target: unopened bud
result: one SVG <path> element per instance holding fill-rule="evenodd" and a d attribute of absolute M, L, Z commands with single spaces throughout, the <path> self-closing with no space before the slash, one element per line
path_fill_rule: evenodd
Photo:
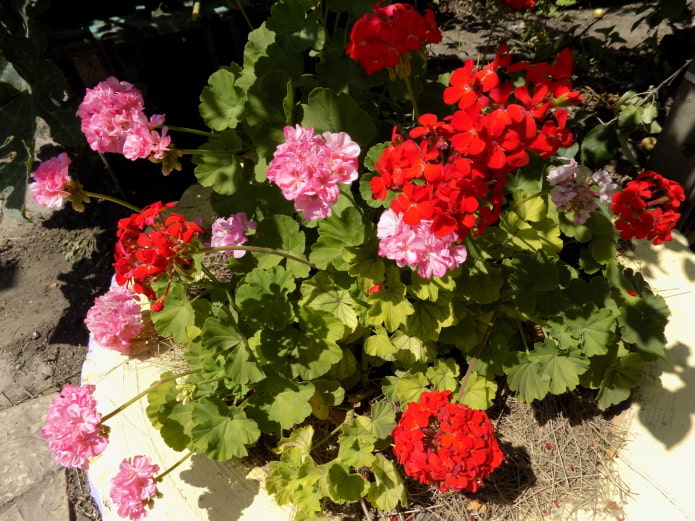
<path fill-rule="evenodd" d="M 640 143 L 640 147 L 644 150 L 648 152 L 651 152 L 654 148 L 657 142 L 657 138 L 656 138 L 652 136 L 648 136 L 648 137 L 643 138 Z"/>
<path fill-rule="evenodd" d="M 602 18 L 605 14 L 606 13 L 606 9 L 602 8 L 596 8 L 595 10 L 594 8 L 593 14 L 594 18 L 598 19 Z"/>

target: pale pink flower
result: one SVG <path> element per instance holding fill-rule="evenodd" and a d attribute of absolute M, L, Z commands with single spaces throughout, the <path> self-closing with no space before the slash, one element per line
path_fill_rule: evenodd
<path fill-rule="evenodd" d="M 89 468 L 89 459 L 97 456 L 103 452 L 108 444 L 108 440 L 103 434 L 103 429 L 101 423 L 101 414 L 96 411 L 97 402 L 92 395 L 95 389 L 94 385 L 75 386 L 68 383 L 61 391 L 60 396 L 53 398 L 46 417 L 46 424 L 40 431 L 43 437 L 48 440 L 49 449 L 54 455 L 59 464 L 68 468 L 79 468 L 85 470 Z"/>
<path fill-rule="evenodd" d="M 608 172 L 598 171 L 592 174 L 588 168 L 579 165 L 573 160 L 568 164 L 551 168 L 547 176 L 547 180 L 553 187 L 550 194 L 553 202 L 560 211 L 567 212 L 574 212 L 573 221 L 575 225 L 583 225 L 594 211 L 598 208 L 598 202 L 610 202 L 612 195 L 618 188 L 617 184 L 613 183 Z"/>
<path fill-rule="evenodd" d="M 81 128 L 91 148 L 98 152 L 119 153 L 132 160 L 149 157 L 153 153 L 158 160 L 170 143 L 170 138 L 165 138 L 165 132 L 161 135 L 153 129 L 164 124 L 164 115 L 154 115 L 148 120 L 144 112 L 144 102 L 141 92 L 131 84 L 111 76 L 98 84 L 92 89 L 87 89 L 85 96 L 78 109 L 78 116 L 82 119 Z"/>
<path fill-rule="evenodd" d="M 221 218 L 217 219 L 212 225 L 211 247 L 237 246 L 245 243 L 248 239 L 247 235 L 251 229 L 256 229 L 257 225 L 256 221 L 249 221 L 245 212 L 241 212 L 233 214 L 227 219 Z M 226 253 L 232 253 L 235 258 L 239 258 L 245 255 L 246 250 L 226 250 Z"/>
<path fill-rule="evenodd" d="M 134 521 L 144 519 L 148 514 L 148 509 L 152 508 L 157 491 L 154 474 L 159 471 L 159 466 L 151 463 L 150 457 L 138 456 L 124 459 L 119 466 L 119 472 L 111 481 L 110 498 L 118 508 L 118 515 L 123 518 L 127 517 Z"/>
<path fill-rule="evenodd" d="M 28 187 L 35 201 L 41 205 L 50 208 L 61 208 L 66 198 L 71 194 L 65 188 L 72 180 L 69 174 L 69 166 L 72 162 L 66 153 L 62 153 L 57 156 L 42 162 L 38 167 L 33 174 L 34 182 L 30 183 Z"/>
<path fill-rule="evenodd" d="M 416 270 L 421 277 L 428 279 L 434 276 L 442 277 L 449 271 L 455 269 L 467 259 L 467 250 L 465 246 L 455 244 L 458 240 L 458 235 L 454 232 L 442 237 L 436 236 L 432 231 L 432 221 L 424 220 L 415 225 L 410 225 L 404 222 L 402 214 L 396 213 L 391 208 L 383 212 L 377 224 L 377 236 L 380 240 L 378 252 L 380 256 L 394 260 L 399 267 L 408 266 Z"/>
<path fill-rule="evenodd" d="M 294 202 L 296 210 L 302 212 L 302 217 L 307 220 L 314 220 L 331 216 L 331 207 L 337 202 L 339 195 L 339 184 L 348 184 L 357 179 L 358 160 L 361 148 L 344 132 L 336 133 L 324 132 L 322 136 L 314 135 L 314 128 L 305 128 L 297 125 L 293 127 L 287 126 L 282 130 L 286 141 L 277 147 L 267 173 L 268 179 L 277 184 L 286 199 Z"/>
<path fill-rule="evenodd" d="M 143 327 L 141 309 L 138 303 L 136 294 L 126 286 L 112 286 L 107 293 L 95 299 L 94 306 L 87 312 L 85 323 L 96 343 L 103 348 L 112 349 L 127 355 L 131 354 L 131 340 L 139 334 Z"/>

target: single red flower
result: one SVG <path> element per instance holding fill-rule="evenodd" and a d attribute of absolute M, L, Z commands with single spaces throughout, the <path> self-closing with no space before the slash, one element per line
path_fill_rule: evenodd
<path fill-rule="evenodd" d="M 442 36 L 431 9 L 426 9 L 423 16 L 410 4 L 396 3 L 381 7 L 375 7 L 373 11 L 362 16 L 353 26 L 350 33 L 350 40 L 346 48 L 346 53 L 352 58 L 359 61 L 367 74 L 372 74 L 382 69 L 396 67 L 400 63 L 401 57 L 412 51 L 419 51 L 425 44 L 441 42 Z"/>
<path fill-rule="evenodd" d="M 193 240 L 205 231 L 196 223 L 187 221 L 184 216 L 174 213 L 165 214 L 168 208 L 174 207 L 173 203 L 164 204 L 157 202 L 144 208 L 141 212 L 120 220 L 118 224 L 114 266 L 116 282 L 120 285 L 131 283 L 134 291 L 156 301 L 150 306 L 153 311 L 161 310 L 169 285 L 163 294 L 158 299 L 151 285 L 163 276 L 168 276 L 170 285 L 175 273 L 186 275 L 191 269 L 194 263 L 188 252 Z"/>
<path fill-rule="evenodd" d="M 685 198 L 685 193 L 680 183 L 667 179 L 654 171 L 644 171 L 635 178 L 627 183 L 622 192 L 616 192 L 612 197 L 611 211 L 617 216 L 616 227 L 619 231 L 621 237 L 628 240 L 634 238 L 641 239 L 646 238 L 657 245 L 672 239 L 672 231 L 675 227 L 680 217 L 678 209 Z"/>
<path fill-rule="evenodd" d="M 517 10 L 527 10 L 532 8 L 536 5 L 534 0 L 502 0 L 504 4 L 512 9 Z"/>
<path fill-rule="evenodd" d="M 485 412 L 472 409 L 463 404 L 450 402 L 450 391 L 423 392 L 419 401 L 409 403 L 392 433 L 394 441 L 393 452 L 407 474 L 422 483 L 436 486 L 441 491 L 463 491 L 476 492 L 484 481 L 504 460 L 504 456 L 495 437 L 493 425 Z"/>

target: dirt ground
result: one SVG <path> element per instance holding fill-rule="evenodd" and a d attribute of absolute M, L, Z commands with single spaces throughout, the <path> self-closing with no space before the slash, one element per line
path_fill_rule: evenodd
<path fill-rule="evenodd" d="M 88 333 L 83 321 L 96 296 L 103 294 L 110 283 L 113 244 L 116 220 L 128 214 L 109 202 L 93 202 L 82 215 L 69 208 L 55 211 L 44 210 L 28 200 L 28 222 L 20 223 L 10 216 L 0 217 L 0 330 L 3 334 L 0 338 L 0 410 L 43 394 L 58 390 L 67 382 L 77 383 L 86 352 Z M 472 17 L 467 1 L 441 0 L 439 5 L 446 22 L 445 39 L 433 51 L 440 60 L 460 60 L 462 56 L 476 56 L 486 53 L 487 32 Z M 614 48 L 634 46 L 653 30 L 645 26 L 630 30 L 636 16 L 635 8 L 641 3 L 609 2 L 609 11 L 598 21 L 593 10 L 602 3 L 584 1 L 565 18 L 553 21 L 553 29 L 559 36 L 573 25 L 590 26 L 589 34 L 597 29 L 614 26 L 626 42 L 617 44 Z M 117 194 L 119 172 L 107 168 L 102 158 L 88 150 L 70 150 L 74 167 L 89 190 Z M 44 139 L 37 148 L 38 158 L 49 158 L 60 150 Z M 523 30 L 523 22 L 517 21 L 507 26 L 510 32 Z M 96 520 L 96 515 L 83 511 L 81 516 Z"/>

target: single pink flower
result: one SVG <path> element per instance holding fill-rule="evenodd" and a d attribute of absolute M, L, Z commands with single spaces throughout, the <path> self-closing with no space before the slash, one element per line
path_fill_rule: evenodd
<path fill-rule="evenodd" d="M 268 179 L 277 184 L 286 199 L 294 201 L 296 210 L 302 212 L 303 219 L 314 220 L 331 216 L 331 208 L 339 198 L 339 184 L 348 184 L 357 179 L 360 148 L 345 132 L 334 133 L 326 132 L 321 136 L 315 135 L 313 127 L 305 128 L 298 125 L 294 127 L 286 126 L 283 131 L 286 142 L 277 147 L 267 173 Z"/>
<path fill-rule="evenodd" d="M 171 141 L 164 130 L 161 135 L 154 129 L 164 123 L 164 115 L 154 115 L 148 120 L 144 112 L 144 102 L 141 92 L 131 84 L 111 76 L 91 89 L 87 89 L 86 94 L 78 109 L 78 116 L 82 119 L 81 128 L 91 148 L 98 152 L 120 153 L 129 159 L 149 158 L 151 154 L 157 159 L 162 159 Z"/>
<path fill-rule="evenodd" d="M 418 224 L 412 225 L 405 222 L 402 214 L 389 209 L 383 212 L 377 224 L 377 236 L 379 240 L 379 256 L 394 260 L 399 267 L 408 266 L 416 270 L 421 277 L 428 279 L 434 276 L 442 277 L 449 271 L 455 269 L 467 259 L 467 248 L 461 244 L 455 244 L 458 240 L 458 236 L 454 231 L 442 237 L 437 236 L 432 230 L 432 220 L 421 220 Z"/>
<path fill-rule="evenodd" d="M 243 244 L 248 240 L 247 234 L 250 229 L 256 229 L 257 225 L 256 221 L 249 221 L 245 212 L 241 212 L 233 214 L 227 219 L 221 218 L 217 219 L 212 225 L 211 247 L 235 246 Z M 242 250 L 227 250 L 226 253 L 232 253 L 235 258 L 239 258 L 245 255 L 246 251 Z"/>
<path fill-rule="evenodd" d="M 112 349 L 127 355 L 131 354 L 131 340 L 139 334 L 143 327 L 141 309 L 138 303 L 136 294 L 126 286 L 112 286 L 106 294 L 96 298 L 93 307 L 87 312 L 85 323 L 93 339 L 103 348 Z"/>
<path fill-rule="evenodd" d="M 72 180 L 69 174 L 69 167 L 71 161 L 66 152 L 62 153 L 57 156 L 42 162 L 33 174 L 34 182 L 29 184 L 29 189 L 35 201 L 41 205 L 50 208 L 61 208 L 64 202 L 70 194 L 66 189 Z"/>
<path fill-rule="evenodd" d="M 598 208 L 598 201 L 609 202 L 617 187 L 612 181 L 609 174 L 603 171 L 598 171 L 592 174 L 588 168 L 580 166 L 573 160 L 569 164 L 557 166 L 550 169 L 546 179 L 553 187 L 551 194 L 551 199 L 558 209 L 563 212 L 574 212 L 573 222 L 577 225 L 583 225 L 594 211 Z"/>
<path fill-rule="evenodd" d="M 119 466 L 119 473 L 111 480 L 112 487 L 110 493 L 111 499 L 118 508 L 118 515 L 123 518 L 127 517 L 134 521 L 144 519 L 148 514 L 147 508 L 152 509 L 157 490 L 154 475 L 159 470 L 159 466 L 151 463 L 150 457 L 138 456 L 124 459 Z"/>
<path fill-rule="evenodd" d="M 103 452 L 108 444 L 108 439 L 103 435 L 105 430 L 101 424 L 101 414 L 96 411 L 97 402 L 92 395 L 95 389 L 94 385 L 75 386 L 68 383 L 61 391 L 60 396 L 53 398 L 46 417 L 46 424 L 40 431 L 43 437 L 48 440 L 49 449 L 54 455 L 59 464 L 68 468 L 79 468 L 85 470 L 89 468 L 89 459 L 97 456 Z"/>

